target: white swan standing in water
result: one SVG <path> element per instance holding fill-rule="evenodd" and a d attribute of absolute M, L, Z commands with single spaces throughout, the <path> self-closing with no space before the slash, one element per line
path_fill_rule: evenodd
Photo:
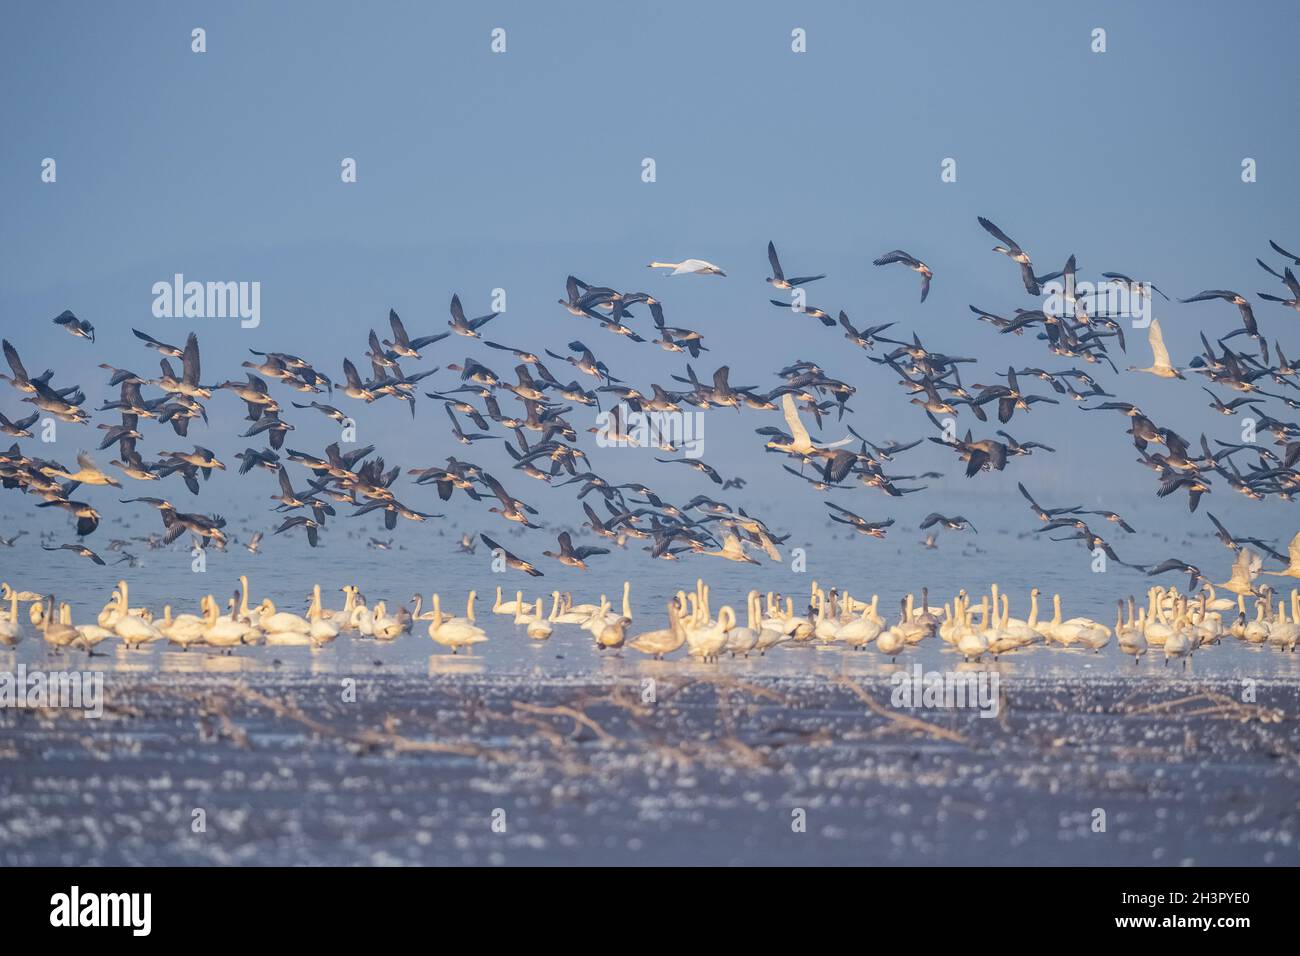
<path fill-rule="evenodd" d="M 238 612 L 239 619 L 246 622 L 254 628 L 259 627 L 260 623 L 259 619 L 262 610 L 260 606 L 252 609 L 249 604 L 249 585 L 247 575 L 240 575 L 239 580 L 241 585 Z"/>
<path fill-rule="evenodd" d="M 1124 622 L 1124 601 L 1119 601 L 1119 608 L 1115 631 L 1117 643 L 1121 652 L 1133 656 L 1135 665 L 1139 663 L 1142 656 L 1147 652 L 1148 646 L 1141 620 L 1134 621 L 1134 606 L 1130 598 L 1128 620 Z"/>
<path fill-rule="evenodd" d="M 46 599 L 41 625 L 42 635 L 46 643 L 57 650 L 70 645 L 78 639 L 79 635 L 75 628 L 59 619 L 55 597 L 52 593 Z"/>
<path fill-rule="evenodd" d="M 719 610 L 717 619 L 712 624 L 686 628 L 686 639 L 689 645 L 689 654 L 706 662 L 716 662 L 727 645 L 727 633 L 735 623 L 735 611 L 729 606 L 725 605 Z"/>
<path fill-rule="evenodd" d="M 894 662 L 898 655 L 908 644 L 906 633 L 901 627 L 907 623 L 907 613 L 906 600 L 900 602 L 900 623 L 881 631 L 875 643 L 876 649 Z"/>
<path fill-rule="evenodd" d="M 130 649 L 164 638 L 161 633 L 154 625 L 140 617 L 127 612 L 128 594 L 125 581 L 119 583 L 118 606 L 118 614 L 110 627 Z"/>
<path fill-rule="evenodd" d="M 969 629 L 959 634 L 956 643 L 956 648 L 962 655 L 964 660 L 979 659 L 988 651 L 990 637 L 997 639 L 1001 633 L 995 617 L 991 622 L 989 604 L 987 600 L 981 606 L 982 613 L 980 625 Z"/>
<path fill-rule="evenodd" d="M 312 646 L 318 648 L 336 639 L 340 630 L 339 625 L 331 617 L 327 617 L 321 606 L 320 586 L 317 584 L 313 586 L 313 596 L 308 611 L 308 619 L 310 623 L 310 629 L 308 633 Z"/>
<path fill-rule="evenodd" d="M 630 604 L 630 581 L 625 580 L 622 595 L 622 607 L 621 614 L 617 614 L 611 611 L 611 606 L 607 598 L 603 594 L 599 604 L 593 605 L 589 604 L 573 605 L 570 600 L 566 609 L 569 613 L 586 616 L 576 623 L 588 625 L 594 616 L 600 615 L 606 618 L 609 623 L 613 623 L 618 617 L 624 617 L 631 621 L 632 617 L 632 612 Z"/>
<path fill-rule="evenodd" d="M 766 616 L 761 617 L 759 623 L 759 634 L 756 646 L 760 656 L 764 656 L 769 649 L 792 640 L 792 629 L 787 618 L 780 610 L 770 592 L 768 596 L 769 601 Z"/>
<path fill-rule="evenodd" d="M 562 624 L 585 624 L 589 619 L 591 612 L 583 612 L 575 611 L 565 605 L 563 597 L 559 591 L 552 591 L 553 605 L 548 619 L 553 623 Z"/>
<path fill-rule="evenodd" d="M 471 590 L 467 596 L 465 617 L 458 617 L 445 613 L 441 609 L 440 595 L 435 592 L 432 596 L 435 614 L 441 614 L 441 618 L 444 623 L 457 622 L 477 626 L 477 620 L 474 607 L 477 597 L 477 590 Z"/>
<path fill-rule="evenodd" d="M 1009 617 L 1009 607 L 1004 615 L 1002 627 L 1020 646 L 1041 642 L 1045 639 L 1039 627 L 1038 616 L 1039 611 L 1038 602 L 1040 591 L 1035 586 L 1030 592 L 1030 610 L 1029 617 L 1024 620 Z"/>
<path fill-rule="evenodd" d="M 407 630 L 409 626 L 409 612 L 401 607 L 396 615 L 388 615 L 386 602 L 380 601 L 376 605 L 371 624 L 372 635 L 377 639 L 385 641 L 394 640 Z"/>
<path fill-rule="evenodd" d="M 305 645 L 311 642 L 309 636 L 311 628 L 310 621 L 303 617 L 292 613 L 278 610 L 270 598 L 264 598 L 258 607 L 257 627 L 264 633 L 268 644 L 285 645 Z"/>
<path fill-rule="evenodd" d="M 488 637 L 484 630 L 464 619 L 444 619 L 440 604 L 440 596 L 435 593 L 433 597 L 434 605 L 434 618 L 429 622 L 427 630 L 430 638 L 439 644 L 451 648 L 453 654 L 458 653 L 459 649 L 487 641 Z M 467 613 L 472 617 L 472 591 Z"/>
<path fill-rule="evenodd" d="M 669 624 L 667 628 L 644 632 L 628 640 L 627 645 L 637 651 L 650 656 L 657 660 L 662 660 L 665 656 L 678 650 L 686 641 L 686 634 L 680 623 L 680 610 L 678 600 L 667 603 L 667 609 Z"/>
<path fill-rule="evenodd" d="M 225 617 L 219 615 L 219 607 L 214 597 L 209 594 L 202 599 L 201 605 L 204 615 L 205 626 L 204 639 L 207 644 L 223 649 L 229 654 L 234 647 L 246 642 L 254 633 L 250 625 L 237 620 L 233 616 Z"/>
<path fill-rule="evenodd" d="M 883 628 L 883 623 L 879 620 L 878 615 L 874 616 L 875 602 L 873 598 L 873 602 L 864 606 L 860 615 L 849 620 L 840 627 L 838 638 L 841 643 L 861 650 L 868 644 L 877 639 Z"/>
<path fill-rule="evenodd" d="M 839 636 L 840 625 L 833 617 L 833 609 L 828 606 L 828 596 L 824 590 L 818 589 L 815 595 L 817 610 L 813 630 L 814 637 L 823 644 L 830 644 L 835 642 Z"/>
<path fill-rule="evenodd" d="M 756 621 L 756 608 L 759 602 L 758 592 L 751 590 L 747 595 L 747 626 L 734 628 L 729 633 L 725 650 L 734 658 L 738 655 L 748 658 L 750 652 L 756 647 L 759 636 L 759 630 Z"/>
<path fill-rule="evenodd" d="M 1282 600 L 1278 600 L 1278 611 L 1277 618 L 1270 628 L 1268 638 L 1268 645 L 1294 651 L 1300 634 L 1300 626 L 1295 617 L 1295 604 L 1293 595 L 1292 608 L 1292 618 L 1288 620 L 1285 604 Z"/>
<path fill-rule="evenodd" d="M 115 636 L 114 632 L 98 624 L 73 625 L 80 636 L 71 645 L 84 651 L 90 656 L 96 656 L 94 648 L 104 641 Z M 66 603 L 62 603 L 60 611 L 60 620 L 66 624 L 72 624 L 70 606 Z"/>
<path fill-rule="evenodd" d="M 553 625 L 543 617 L 543 599 L 539 597 L 536 602 L 533 614 L 526 622 L 526 632 L 529 638 L 539 641 L 548 640 L 553 631 Z"/>
<path fill-rule="evenodd" d="M 1081 641 L 1084 630 L 1094 622 L 1089 622 L 1084 619 L 1065 621 L 1061 620 L 1061 597 L 1057 592 L 1053 597 L 1054 616 L 1052 620 L 1043 625 L 1042 629 L 1044 634 L 1050 639 L 1066 647 L 1070 646 Z"/>
<path fill-rule="evenodd" d="M 535 607 L 534 603 L 524 601 L 522 591 L 516 591 L 516 602 L 517 609 L 514 613 L 513 621 L 517 625 L 524 625 L 533 619 Z"/>
<path fill-rule="evenodd" d="M 493 614 L 512 615 L 525 610 L 523 603 L 518 593 L 514 601 L 502 603 L 502 590 L 501 586 L 497 586 L 496 591 L 496 598 L 492 610 Z"/>
<path fill-rule="evenodd" d="M 16 597 L 19 602 L 24 603 L 36 603 L 45 601 L 43 596 L 35 592 L 27 591 L 16 591 L 6 582 L 0 582 L 0 599 L 9 600 Z"/>
<path fill-rule="evenodd" d="M 1164 662 L 1166 666 L 1172 658 L 1182 658 L 1186 668 L 1186 658 L 1191 653 L 1192 647 L 1186 619 L 1186 609 L 1181 604 L 1176 611 L 1174 622 L 1169 633 L 1166 637 L 1163 646 Z"/>
<path fill-rule="evenodd" d="M 18 614 L 18 605 L 19 599 L 16 592 L 11 592 L 9 597 L 10 609 L 7 613 L 0 613 L 0 644 L 9 647 L 15 647 L 22 639 L 22 632 Z"/>
<path fill-rule="evenodd" d="M 171 612 L 171 604 L 164 606 L 164 617 L 157 625 L 158 629 L 170 642 L 179 646 L 184 650 L 188 650 L 189 646 L 204 641 L 205 622 L 200 616 L 191 614 L 181 614 L 173 618 Z"/>

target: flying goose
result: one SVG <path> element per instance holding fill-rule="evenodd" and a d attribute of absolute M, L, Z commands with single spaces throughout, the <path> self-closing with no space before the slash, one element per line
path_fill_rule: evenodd
<path fill-rule="evenodd" d="M 968 529 L 974 532 L 978 533 L 973 524 L 966 518 L 960 515 L 952 517 L 947 517 L 936 512 L 928 514 L 919 525 L 920 530 L 925 530 L 937 524 L 953 531 L 960 531 Z"/>
<path fill-rule="evenodd" d="M 793 311 L 810 316 L 817 319 L 826 327 L 832 327 L 836 326 L 836 320 L 832 318 L 822 309 L 805 304 L 801 305 L 795 305 L 790 302 L 784 302 L 771 298 L 770 303 L 779 308 L 789 311 Z"/>
<path fill-rule="evenodd" d="M 521 571 L 533 577 L 544 576 L 542 572 L 529 562 L 520 558 L 504 548 L 483 532 L 478 536 L 490 550 L 500 555 L 508 567 Z"/>
<path fill-rule="evenodd" d="M 920 302 L 924 303 L 930 289 L 933 272 L 925 263 L 904 251 L 895 249 L 873 260 L 873 265 L 880 266 L 897 263 L 905 264 L 911 269 L 921 274 L 922 278 Z"/>
<path fill-rule="evenodd" d="M 184 355 L 184 350 L 176 346 L 164 343 L 143 332 L 133 328 L 132 331 L 135 336 L 145 343 L 146 347 L 151 348 L 166 356 L 181 359 Z"/>
<path fill-rule="evenodd" d="M 597 555 L 610 554 L 609 549 L 591 546 L 574 547 L 569 532 L 563 531 L 558 534 L 558 541 L 560 548 L 559 552 L 543 551 L 543 555 L 554 559 L 565 565 L 585 570 L 589 569 L 584 559 Z"/>
<path fill-rule="evenodd" d="M 877 538 L 885 538 L 887 534 L 887 529 L 895 523 L 893 518 L 878 522 L 871 522 L 843 507 L 827 501 L 826 506 L 834 512 L 828 516 L 833 521 L 852 526 L 861 534 Z"/>
<path fill-rule="evenodd" d="M 410 339 L 399 316 L 394 310 L 390 309 L 389 316 L 389 321 L 393 336 L 393 341 L 384 340 L 382 344 L 389 347 L 395 355 L 420 359 L 419 349 L 442 340 L 452 333 L 447 332 Z"/>
<path fill-rule="evenodd" d="M 1171 572 L 1182 572 L 1190 575 L 1189 590 L 1195 591 L 1198 581 L 1206 580 L 1199 568 L 1178 558 L 1169 558 L 1150 568 L 1146 571 L 1147 576 L 1156 576 Z"/>
<path fill-rule="evenodd" d="M 824 278 L 826 274 L 791 278 L 787 279 L 784 274 L 773 242 L 769 241 L 767 249 L 768 258 L 772 269 L 773 275 L 765 280 L 777 289 L 790 290 L 801 285 Z"/>
<path fill-rule="evenodd" d="M 1020 246 L 996 225 L 986 218 L 979 216 L 977 221 L 986 230 L 1003 244 L 994 247 L 993 251 L 1003 254 L 1019 264 L 1024 285 L 1029 294 L 1036 296 L 1041 295 L 1041 289 L 1037 277 L 1033 274 L 1031 257 Z"/>
<path fill-rule="evenodd" d="M 458 295 L 454 294 L 451 301 L 450 310 L 452 318 L 447 323 L 450 328 L 459 335 L 475 338 L 480 338 L 478 330 L 500 313 L 493 312 L 471 320 L 467 319 L 460 301 Z"/>
<path fill-rule="evenodd" d="M 877 335 L 895 324 L 891 322 L 865 328 L 860 331 L 854 327 L 845 311 L 841 310 L 838 317 L 839 324 L 845 329 L 845 338 L 866 351 L 872 350 L 875 344 Z"/>
<path fill-rule="evenodd" d="M 1280 277 L 1291 293 L 1292 298 L 1288 299 L 1262 292 L 1258 293 L 1261 299 L 1279 303 L 1300 312 L 1300 283 L 1289 266 Z"/>
<path fill-rule="evenodd" d="M 1123 274 L 1115 272 L 1105 272 L 1101 275 L 1108 280 L 1125 284 L 1131 296 L 1148 296 L 1147 287 L 1161 295 L 1167 302 L 1170 298 L 1153 283 L 1143 283 Z"/>
<path fill-rule="evenodd" d="M 295 527 L 303 527 L 310 546 L 314 548 L 319 545 L 319 525 L 314 519 L 303 516 L 294 516 L 285 520 L 273 533 L 278 534 Z"/>
<path fill-rule="evenodd" d="M 39 419 L 40 411 L 33 413 L 29 416 L 12 421 L 0 413 L 0 432 L 15 438 L 31 438 L 32 434 L 29 429 Z"/>
<path fill-rule="evenodd" d="M 1243 296 L 1238 293 L 1228 290 L 1205 290 L 1189 298 L 1178 300 L 1183 303 L 1189 303 L 1219 299 L 1232 303 L 1238 307 L 1244 327 L 1228 334 L 1224 339 L 1231 338 L 1237 335 L 1246 334 L 1256 339 L 1260 338 L 1258 327 L 1249 301 Z"/>
<path fill-rule="evenodd" d="M 70 310 L 66 310 L 52 320 L 54 324 L 62 326 L 73 336 L 87 338 L 93 343 L 95 339 L 95 327 L 88 322 L 77 318 Z"/>
<path fill-rule="evenodd" d="M 72 552 L 79 556 L 89 559 L 98 565 L 102 566 L 106 564 L 104 560 L 92 550 L 84 545 L 74 544 L 65 544 L 55 547 L 51 547 L 42 545 L 43 549 L 48 551 L 67 550 Z"/>

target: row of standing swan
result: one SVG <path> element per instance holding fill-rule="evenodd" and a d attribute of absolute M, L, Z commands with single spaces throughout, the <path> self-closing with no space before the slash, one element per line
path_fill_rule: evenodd
<path fill-rule="evenodd" d="M 1052 595 L 1050 618 L 1040 614 L 1040 589 L 1031 588 L 1026 618 L 1012 618 L 1009 595 L 995 583 L 978 600 L 963 590 L 939 606 L 930 606 L 928 589 L 901 598 L 896 620 L 881 615 L 876 594 L 868 602 L 812 582 L 806 613 L 796 614 L 793 598 L 752 590 L 746 595 L 743 625 L 730 604 L 712 611 L 710 586 L 698 579 L 692 592 L 678 591 L 666 604 L 666 626 L 632 634 L 631 584 L 625 580 L 618 610 L 603 593 L 598 603 L 575 603 L 571 594 L 552 591 L 549 610 L 543 597 L 528 601 L 521 590 L 508 602 L 498 586 L 491 613 L 509 617 L 534 642 L 546 641 L 559 625 L 575 625 L 589 632 L 598 651 L 628 648 L 659 660 L 685 647 L 688 657 L 705 662 L 760 655 L 780 645 L 838 646 L 858 651 L 869 646 L 894 661 L 907 649 L 935 636 L 968 661 L 997 658 L 1034 645 L 1100 652 L 1113 642 L 1137 663 L 1147 653 L 1185 662 L 1199 649 L 1228 637 L 1293 651 L 1300 637 L 1300 591 L 1276 599 L 1270 588 L 1260 588 L 1252 614 L 1244 594 L 1221 599 L 1210 584 L 1196 594 L 1182 594 L 1175 588 L 1152 587 L 1141 605 L 1132 597 L 1118 601 L 1114 626 L 1084 617 L 1063 618 L 1061 595 Z M 0 612 L 0 645 L 15 646 L 23 636 L 20 604 L 29 604 L 28 619 L 53 649 L 71 648 L 93 653 L 100 643 L 116 638 L 128 649 L 165 641 L 184 649 L 203 644 L 230 653 L 241 645 L 266 644 L 323 647 L 345 632 L 389 642 L 422 627 L 434 642 L 456 653 L 489 640 L 475 613 L 477 591 L 469 591 L 463 616 L 445 613 L 439 593 L 434 593 L 427 611 L 419 593 L 392 612 L 383 599 L 370 606 L 356 585 L 343 585 L 344 606 L 325 609 L 319 584 L 313 586 L 305 616 L 282 610 L 268 597 L 252 604 L 247 575 L 224 606 L 211 594 L 200 599 L 198 613 L 174 613 L 169 603 L 158 616 L 145 607 L 131 607 L 129 582 L 121 579 L 93 623 L 73 625 L 70 606 L 54 596 L 0 586 L 10 609 Z"/>

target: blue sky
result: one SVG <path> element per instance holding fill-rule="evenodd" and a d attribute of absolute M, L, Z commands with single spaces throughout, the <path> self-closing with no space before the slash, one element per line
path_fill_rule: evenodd
<path fill-rule="evenodd" d="M 155 356 L 128 340 L 132 325 L 176 342 L 193 326 L 203 342 L 206 380 L 235 377 L 247 347 L 299 352 L 336 377 L 344 354 L 359 360 L 367 332 L 396 307 L 414 334 L 442 330 L 452 291 L 479 315 L 493 287 L 507 288 L 510 309 L 490 327 L 491 337 L 538 351 L 580 337 L 621 376 L 643 387 L 683 371 L 680 359 L 585 326 L 556 306 L 566 274 L 662 296 L 670 323 L 702 329 L 712 350 L 695 368 L 731 364 L 734 382 L 772 387 L 775 370 L 796 357 L 816 360 L 859 387 L 854 425 L 877 438 L 928 435 L 929 425 L 884 372 L 830 331 L 769 307 L 764 244 L 774 238 L 790 272 L 828 272 L 808 299 L 861 325 L 893 320 L 943 351 L 979 356 L 982 383 L 999 367 L 1055 361 L 1033 340 L 1008 341 L 969 315 L 968 303 L 1004 313 L 1034 304 L 974 218 L 986 214 L 1030 250 L 1041 273 L 1076 252 L 1085 277 L 1109 269 L 1141 275 L 1184 297 L 1204 288 L 1277 291 L 1253 258 L 1278 263 L 1266 240 L 1300 248 L 1294 48 L 1300 17 L 1294 4 L 788 3 L 525 4 L 106 4 L 9 3 L 1 14 L 0 307 L 5 332 L 38 369 L 51 365 L 101 399 L 100 361 L 156 372 Z M 1154 477 L 1136 464 L 1119 418 L 1041 406 L 1010 429 L 1060 448 L 986 480 L 946 479 L 948 496 L 1014 495 L 1015 479 L 1150 501 Z M 178 271 L 192 278 L 261 281 L 262 327 L 152 318 L 150 286 Z M 751 433 L 772 417 L 710 412 L 706 461 L 751 478 L 753 501 L 779 501 L 795 487 Z M 458 450 L 427 403 L 413 431 L 404 409 L 386 401 L 360 415 L 364 438 L 404 465 L 431 464 Z M 1177 431 L 1227 436 L 1238 427 L 1210 413 L 1198 385 L 1121 376 L 1106 381 Z M 1187 362 L 1202 328 L 1222 334 L 1238 326 L 1230 304 L 1162 305 L 1157 312 L 1176 361 Z M 937 272 L 930 300 L 919 306 L 914 275 L 869 260 L 897 246 L 923 257 Z M 656 278 L 643 264 L 694 255 L 722 264 L 728 279 Z M 1256 303 L 1264 332 L 1298 355 L 1297 314 Z M 70 339 L 48 320 L 67 307 L 98 327 L 97 347 Z M 299 413 L 293 444 L 322 447 L 330 430 Z M 464 339 L 431 348 L 426 366 L 464 359 Z M 659 468 L 654 484 L 700 492 L 694 477 Z M 210 402 L 218 429 L 242 414 L 228 394 Z M 645 460 L 607 462 L 616 477 L 647 476 Z M 915 466 L 955 468 L 943 449 L 928 449 Z M 1134 333 L 1125 364 L 1148 364 L 1145 342 Z M 359 182 L 340 183 L 342 158 L 358 160 Z M 1258 183 L 1240 182 L 1242 157 L 1258 161 Z M 58 183 L 40 182 L 42 158 L 58 160 Z M 207 53 L 190 52 L 191 28 L 207 29 Z M 792 28 L 807 30 L 808 53 L 790 52 Z M 956 158 L 958 182 L 940 182 L 939 162 Z M 489 51 L 492 28 L 507 30 L 507 53 Z M 1107 53 L 1089 51 L 1093 27 L 1107 30 Z M 657 183 L 640 181 L 642 158 L 656 159 Z M 875 497 L 861 510 L 889 513 L 891 505 Z M 471 450 L 490 465 L 505 455 Z"/>

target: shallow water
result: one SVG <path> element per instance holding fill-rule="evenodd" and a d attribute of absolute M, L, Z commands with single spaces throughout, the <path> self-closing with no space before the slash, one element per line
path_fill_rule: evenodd
<path fill-rule="evenodd" d="M 926 712 L 920 728 L 889 707 L 889 682 L 805 677 L 732 680 L 716 667 L 712 679 L 674 673 L 647 704 L 640 682 L 603 678 L 378 675 L 356 681 L 356 698 L 342 697 L 335 679 L 305 675 L 191 676 L 117 675 L 110 709 L 97 721 L 69 712 L 0 710 L 0 862 L 6 865 L 455 864 L 948 864 L 1293 864 L 1297 858 L 1295 727 L 1296 683 L 1260 681 L 1260 706 L 1237 707 L 1235 682 L 1093 678 L 1008 681 L 995 720 L 968 707 Z M 1105 832 L 1093 829 L 1098 807 L 1106 813 Z M 207 828 L 192 826 L 201 809 Z"/>
<path fill-rule="evenodd" d="M 320 582 L 326 606 L 342 606 L 341 584 L 356 583 L 372 604 L 385 598 L 390 610 L 419 592 L 427 609 L 432 589 L 440 591 L 446 611 L 462 615 L 468 590 L 478 589 L 476 613 L 490 640 L 456 656 L 431 641 L 421 621 L 411 633 L 389 644 L 346 634 L 325 649 L 277 646 L 242 647 L 230 657 L 202 647 L 186 651 L 162 644 L 131 652 L 114 640 L 88 661 L 82 653 L 52 654 L 31 627 L 16 650 L 0 652 L 0 665 L 88 666 L 126 673 L 267 670 L 342 674 L 380 667 L 410 673 L 616 675 L 699 670 L 774 675 L 890 672 L 892 666 L 871 648 L 857 652 L 837 647 L 780 647 L 766 655 L 706 666 L 685 660 L 681 650 L 666 662 L 650 662 L 633 650 L 597 652 L 588 633 L 573 625 L 557 625 L 550 641 L 532 641 L 510 617 L 490 613 L 497 585 L 511 601 L 518 589 L 550 610 L 552 590 L 573 592 L 575 602 L 598 602 L 603 592 L 618 608 L 624 579 L 630 582 L 634 620 L 628 635 L 664 626 L 666 601 L 678 589 L 690 590 L 700 575 L 710 584 L 712 610 L 731 603 L 744 619 L 744 595 L 749 588 L 789 594 L 802 612 L 812 581 L 845 589 L 860 599 L 879 593 L 881 614 L 894 615 L 899 597 L 928 585 L 931 605 L 943 604 L 961 587 L 978 596 L 995 580 L 1010 592 L 1012 615 L 1027 618 L 1030 581 L 1045 593 L 1040 616 L 1051 618 L 1050 595 L 1062 593 L 1065 617 L 1088 616 L 1113 625 L 1115 598 L 1144 591 L 1154 580 L 1113 564 L 1103 573 L 1090 572 L 1090 555 L 1080 547 L 1007 533 L 943 534 L 936 550 L 922 549 L 917 531 L 897 526 L 881 541 L 818 527 L 815 543 L 801 545 L 795 535 L 781 548 L 785 562 L 750 566 L 691 554 L 676 562 L 650 560 L 633 540 L 626 549 L 592 559 L 588 573 L 567 568 L 539 556 L 548 543 L 545 533 L 499 534 L 499 543 L 533 559 L 546 573 L 536 580 L 517 572 L 491 573 L 489 552 L 481 543 L 473 556 L 454 552 L 458 534 L 434 528 L 403 529 L 391 551 L 368 549 L 365 536 L 335 531 L 329 546 L 311 550 L 302 541 L 269 537 L 256 557 L 238 546 L 206 554 L 206 571 L 195 573 L 188 549 L 146 550 L 132 542 L 142 567 L 102 568 L 60 552 L 33 551 L 31 538 L 0 552 L 0 576 L 20 588 L 55 592 L 73 605 L 75 623 L 93 620 L 120 575 L 129 581 L 131 604 L 193 612 L 201 594 L 213 593 L 224 603 L 247 572 L 253 602 L 269 596 L 280 609 L 303 613 L 312 584 Z M 1186 667 L 1150 656 L 1137 667 L 1112 644 L 1099 654 L 1078 650 L 1027 648 L 1005 656 L 995 665 L 1007 674 L 1066 677 L 1133 674 L 1300 678 L 1300 655 L 1232 640 L 1200 649 Z M 1119 554 L 1158 547 L 1198 562 L 1213 579 L 1226 580 L 1232 554 L 1212 538 L 1171 535 L 1164 544 L 1130 544 L 1114 537 Z M 899 664 L 921 663 L 930 669 L 956 666 L 961 660 L 947 645 L 934 638 L 904 652 Z M 806 548 L 806 572 L 792 572 L 790 562 L 795 547 Z M 994 527 L 1000 512 L 972 515 L 978 526 Z M 1166 575 L 1161 582 L 1186 587 L 1186 575 Z M 1034 519 L 1016 514 L 1026 527 Z M 108 538 L 123 532 L 105 528 Z"/>

